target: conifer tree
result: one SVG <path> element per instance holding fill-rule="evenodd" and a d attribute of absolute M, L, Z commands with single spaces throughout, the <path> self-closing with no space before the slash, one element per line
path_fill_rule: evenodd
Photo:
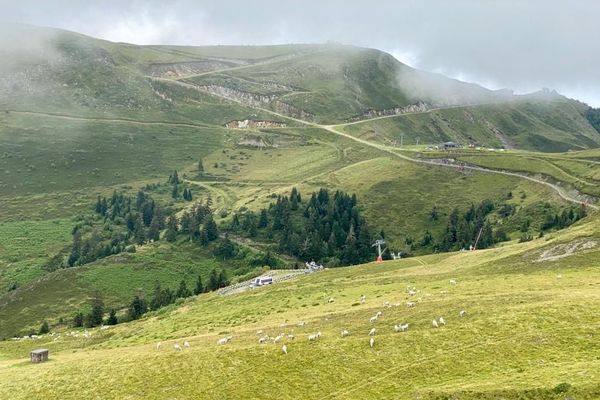
<path fill-rule="evenodd" d="M 200 275 L 198 275 L 198 278 L 197 278 L 194 290 L 194 294 L 197 295 L 198 295 L 204 292 L 204 287 L 202 281 L 202 279 Z"/>

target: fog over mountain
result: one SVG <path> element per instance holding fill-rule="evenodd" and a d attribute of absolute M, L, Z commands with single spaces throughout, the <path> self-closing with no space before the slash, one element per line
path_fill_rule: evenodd
<path fill-rule="evenodd" d="M 600 3 L 592 0 L 575 2 L 543 1 L 381 1 L 376 3 L 361 1 L 322 1 L 284 2 L 271 0 L 247 1 L 202 1 L 181 0 L 170 2 L 126 0 L 122 1 L 110 0 L 97 3 L 61 0 L 47 2 L 26 0 L 19 2 L 2 1 L 2 20 L 68 29 L 104 39 L 141 44 L 184 44 L 188 45 L 297 43 L 334 41 L 376 48 L 389 52 L 408 65 L 496 89 L 508 87 L 519 93 L 534 91 L 547 87 L 595 106 L 600 106 L 600 75 L 596 67 L 600 64 L 600 46 L 597 40 Z"/>

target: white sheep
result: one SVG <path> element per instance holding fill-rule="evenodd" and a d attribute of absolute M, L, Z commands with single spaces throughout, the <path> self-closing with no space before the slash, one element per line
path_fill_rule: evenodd
<path fill-rule="evenodd" d="M 374 336 L 376 332 L 376 328 L 372 328 L 369 332 L 369 336 Z"/>
<path fill-rule="evenodd" d="M 432 322 L 432 325 L 434 328 L 438 328 L 439 327 L 438 322 L 434 319 Z"/>
<path fill-rule="evenodd" d="M 263 334 L 263 330 L 257 330 L 256 333 L 257 336 L 259 336 Z"/>
<path fill-rule="evenodd" d="M 379 310 L 376 314 L 376 315 L 378 318 L 382 316 L 383 313 L 380 311 Z"/>
<path fill-rule="evenodd" d="M 370 322 L 372 323 L 376 322 L 378 318 L 377 316 L 374 316 L 370 318 Z"/>
<path fill-rule="evenodd" d="M 296 337 L 292 334 L 288 334 L 287 337 L 288 340 L 294 340 L 295 338 Z"/>
<path fill-rule="evenodd" d="M 400 332 L 400 325 L 394 325 L 394 327 L 393 327 L 395 332 Z"/>
<path fill-rule="evenodd" d="M 266 341 L 268 340 L 268 337 L 260 337 L 258 341 L 259 344 L 263 344 L 267 342 Z"/>
<path fill-rule="evenodd" d="M 282 347 L 282 351 L 286 356 L 288 352 L 287 351 L 287 346 L 284 344 Z"/>
<path fill-rule="evenodd" d="M 461 317 L 461 318 L 466 316 L 466 311 L 463 309 L 459 311 L 459 317 Z"/>
<path fill-rule="evenodd" d="M 456 283 L 457 283 L 455 279 L 450 279 L 449 282 L 451 285 L 456 285 Z"/>
<path fill-rule="evenodd" d="M 334 298 L 329 298 L 328 303 L 331 303 L 335 302 Z"/>
<path fill-rule="evenodd" d="M 305 321 L 301 321 L 296 325 L 301 326 L 303 326 L 307 324 Z"/>
<path fill-rule="evenodd" d="M 406 304 L 408 308 L 412 308 L 416 306 L 416 303 L 412 301 L 408 301 Z"/>
<path fill-rule="evenodd" d="M 446 323 L 443 317 L 439 317 L 439 323 L 443 325 L 446 325 Z"/>
<path fill-rule="evenodd" d="M 231 336 L 227 336 L 226 338 L 227 342 L 231 341 L 233 337 Z"/>
<path fill-rule="evenodd" d="M 361 295 L 360 299 L 360 303 L 363 304 L 366 302 L 366 297 L 365 295 Z"/>
<path fill-rule="evenodd" d="M 389 308 L 390 306 L 390 302 L 388 301 L 386 301 L 383 303 L 383 307 Z"/>
<path fill-rule="evenodd" d="M 407 331 L 409 327 L 409 323 L 405 323 L 407 324 L 401 324 L 400 326 L 400 330 L 403 332 Z"/>
<path fill-rule="evenodd" d="M 161 349 L 160 348 L 162 344 L 163 343 L 159 341 L 156 345 L 156 349 L 157 351 Z"/>
<path fill-rule="evenodd" d="M 341 331 L 341 336 L 342 338 L 348 336 L 349 336 L 349 331 L 345 329 Z"/>
<path fill-rule="evenodd" d="M 321 332 L 320 331 L 315 334 L 312 334 L 308 336 L 308 340 L 310 341 L 314 341 L 318 340 L 321 336 Z"/>
<path fill-rule="evenodd" d="M 189 342 L 187 341 L 185 341 L 184 344 L 184 348 L 191 348 L 191 346 Z"/>
<path fill-rule="evenodd" d="M 224 345 L 228 342 L 227 338 L 222 338 L 217 341 L 218 346 L 219 345 Z"/>
<path fill-rule="evenodd" d="M 375 341 L 374 337 L 371 337 L 369 343 L 371 348 L 375 347 L 374 346 Z"/>
<path fill-rule="evenodd" d="M 273 341 L 275 342 L 273 343 L 277 343 L 280 342 L 283 338 L 283 334 L 279 334 L 281 335 L 276 336 Z"/>
<path fill-rule="evenodd" d="M 175 343 L 174 345 L 174 349 L 178 351 L 182 351 L 183 350 L 179 344 L 180 343 Z"/>

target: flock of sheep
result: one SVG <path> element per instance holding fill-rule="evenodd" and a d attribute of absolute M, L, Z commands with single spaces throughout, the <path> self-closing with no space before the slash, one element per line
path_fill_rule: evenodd
<path fill-rule="evenodd" d="M 264 330 L 260 330 L 256 331 L 259 346 L 269 343 L 282 343 L 284 340 L 289 342 L 282 345 L 281 350 L 283 354 L 288 354 L 288 344 L 296 339 L 293 332 L 289 334 L 281 333 L 274 337 L 264 334 Z M 446 326 L 446 322 L 442 315 L 432 320 L 432 328 L 434 329 Z M 408 332 L 410 324 L 406 323 L 394 324 L 392 327 L 394 332 Z M 375 344 L 375 336 L 377 332 L 377 328 L 373 327 L 368 331 L 369 345 L 372 349 Z M 317 342 L 323 334 L 319 331 L 307 335 L 308 342 Z M 383 315 L 383 311 L 378 311 L 368 320 L 371 325 L 375 324 Z M 176 351 L 183 351 L 184 348 L 190 348 L 191 346 L 188 341 L 184 341 L 183 347 L 178 343 L 173 344 Z M 231 336 L 227 336 L 217 340 L 217 345 L 224 345 L 230 342 L 234 338 Z M 407 287 L 408 296 L 416 296 L 419 291 L 414 287 Z M 400 307 L 400 303 L 392 303 L 385 301 L 382 306 L 385 308 Z M 342 339 L 351 335 L 349 329 L 342 329 L 340 333 Z M 406 301 L 406 308 L 413 308 L 417 305 L 417 301 Z M 466 317 L 466 311 L 462 308 L 457 315 L 461 318 Z M 360 298 L 360 304 L 366 304 L 367 298 L 363 294 Z M 450 279 L 450 285 L 456 285 L 456 279 Z M 156 350 L 160 350 L 162 342 L 158 342 L 156 346 Z M 301 321 L 296 325 L 301 326 L 306 325 L 306 321 Z M 329 298 L 328 303 L 334 303 L 335 299 Z M 287 324 L 283 324 L 279 327 L 284 328 Z M 421 297 L 416 300 L 421 301 Z"/>

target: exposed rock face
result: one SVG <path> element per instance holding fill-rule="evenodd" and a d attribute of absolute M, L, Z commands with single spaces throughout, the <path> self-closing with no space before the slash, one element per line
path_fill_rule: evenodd
<path fill-rule="evenodd" d="M 398 115 L 409 113 L 424 112 L 432 108 L 431 106 L 423 102 L 418 103 L 414 104 L 403 107 L 397 107 L 388 109 L 378 110 L 369 110 L 362 115 L 366 118 L 373 118 L 385 116 Z"/>
<path fill-rule="evenodd" d="M 264 95 L 246 92 L 222 86 L 214 85 L 207 85 L 205 86 L 198 86 L 199 89 L 216 96 L 236 101 L 251 107 L 264 107 L 276 99 L 276 95 Z"/>
<path fill-rule="evenodd" d="M 244 120 L 231 121 L 226 124 L 226 128 L 233 129 L 237 129 L 258 128 L 280 128 L 288 126 L 284 123 L 272 121 L 259 121 L 246 119 Z"/>
<path fill-rule="evenodd" d="M 234 63 L 217 60 L 202 60 L 198 61 L 194 61 L 177 63 L 161 63 L 151 64 L 148 68 L 148 74 L 153 77 L 178 77 L 188 75 L 198 74 L 206 72 L 229 68 L 236 66 Z"/>
<path fill-rule="evenodd" d="M 213 95 L 227 99 L 236 101 L 246 106 L 262 108 L 270 108 L 280 114 L 294 118 L 309 121 L 313 119 L 313 115 L 287 103 L 277 100 L 278 96 L 273 94 L 267 95 L 246 92 L 222 86 L 214 85 L 208 85 L 204 86 L 198 86 L 198 89 Z"/>

